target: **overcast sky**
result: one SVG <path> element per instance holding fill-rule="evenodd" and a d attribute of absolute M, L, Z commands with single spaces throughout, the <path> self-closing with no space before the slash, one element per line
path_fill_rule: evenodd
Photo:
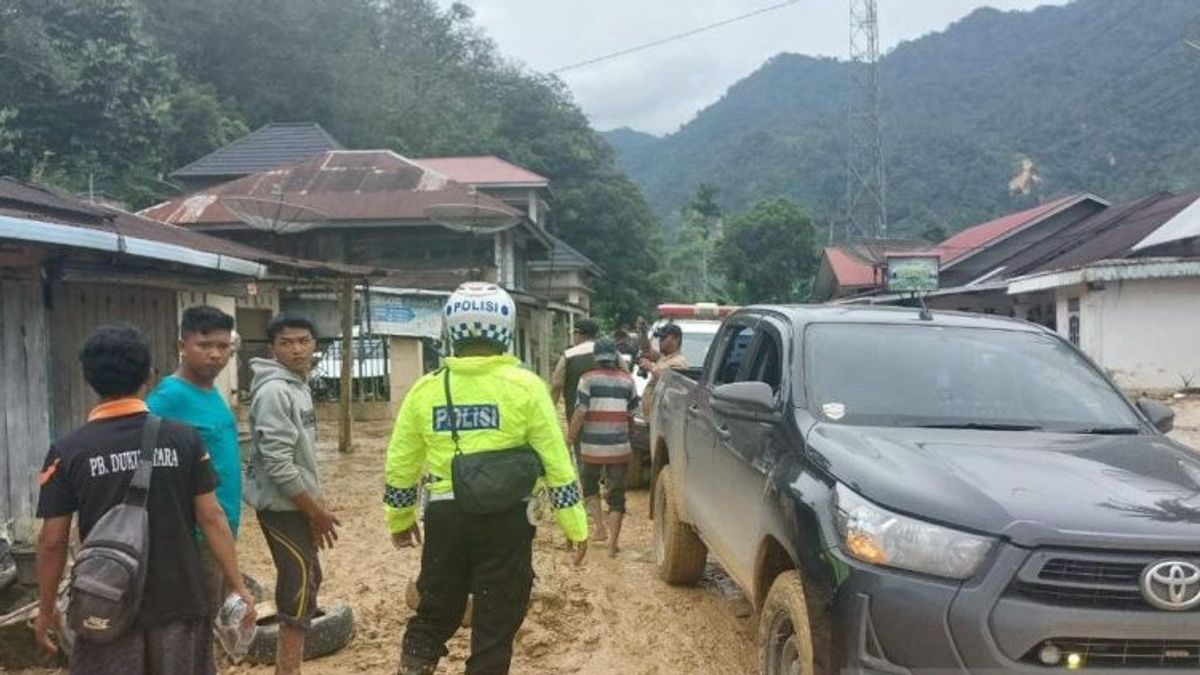
<path fill-rule="evenodd" d="M 561 74 L 596 128 L 604 130 L 625 126 L 657 134 L 672 132 L 703 108 L 717 100 L 730 85 L 750 73 L 775 53 L 788 52 L 846 58 L 849 44 L 849 0 L 801 0 L 796 4 L 652 49 Z M 476 21 L 499 45 L 504 54 L 544 72 L 744 14 L 777 3 L 781 0 L 464 0 L 476 13 Z M 1066 0 L 878 0 L 881 40 L 885 49 L 943 28 L 983 5 L 1004 9 L 1027 9 L 1046 4 L 1065 4 Z M 438 0 L 445 7 L 453 0 Z"/>

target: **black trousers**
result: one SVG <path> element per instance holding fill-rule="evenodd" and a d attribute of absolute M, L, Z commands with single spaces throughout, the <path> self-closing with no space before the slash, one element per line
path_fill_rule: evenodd
<path fill-rule="evenodd" d="M 406 660 L 434 664 L 448 653 L 445 644 L 460 625 L 468 595 L 473 595 L 471 654 L 466 664 L 466 675 L 504 675 L 508 673 L 512 656 L 512 641 L 525 618 L 532 586 L 532 543 L 535 529 L 527 520 L 525 502 L 505 512 L 480 516 L 464 513 L 453 500 L 431 502 L 425 513 L 425 537 L 422 554 L 422 567 L 417 583 L 420 601 L 416 616 L 409 621 L 401 649 Z"/>

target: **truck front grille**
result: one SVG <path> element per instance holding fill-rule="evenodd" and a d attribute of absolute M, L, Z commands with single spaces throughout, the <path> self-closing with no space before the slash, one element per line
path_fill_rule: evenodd
<path fill-rule="evenodd" d="M 1168 554 L 1116 554 L 1054 551 L 1039 551 L 1032 555 L 1020 571 L 1010 588 L 1010 593 L 1051 605 L 1109 609 L 1157 611 L 1143 597 L 1140 586 L 1141 575 L 1146 568 L 1155 562 L 1172 556 Z M 1174 556 L 1185 560 L 1194 559 L 1193 555 Z"/>
<path fill-rule="evenodd" d="M 1039 573 L 1039 579 L 1052 582 L 1065 582 L 1087 584 L 1101 583 L 1110 584 L 1137 584 L 1145 564 L 1138 562 L 1108 562 L 1100 560 L 1081 560 L 1066 558 L 1052 558 L 1044 563 Z"/>
<path fill-rule="evenodd" d="M 1059 638 L 1043 642 L 1027 654 L 1023 660 L 1028 663 L 1061 669 L 1070 655 L 1076 655 L 1083 660 L 1076 668 L 1135 668 L 1158 669 L 1200 669 L 1200 640 L 1117 640 L 1074 638 Z M 1056 663 L 1047 663 L 1042 660 L 1041 654 L 1046 645 L 1053 645 L 1063 661 Z"/>

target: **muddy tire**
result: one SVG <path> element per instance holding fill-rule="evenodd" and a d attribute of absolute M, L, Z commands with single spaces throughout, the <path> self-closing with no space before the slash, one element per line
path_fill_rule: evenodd
<path fill-rule="evenodd" d="M 761 611 L 758 635 L 758 642 L 760 654 L 760 672 L 764 675 L 821 675 L 814 649 L 814 637 L 810 622 L 804 587 L 800 575 L 794 570 L 782 572 L 773 582 Z"/>
<path fill-rule="evenodd" d="M 657 573 L 661 580 L 674 585 L 689 585 L 697 583 L 703 574 L 707 556 L 707 547 L 691 526 L 680 519 L 677 507 L 677 495 L 672 472 L 669 466 L 663 468 L 656 481 L 654 495 L 655 507 L 654 548 Z"/>
<path fill-rule="evenodd" d="M 334 653 L 346 645 L 354 635 L 354 621 L 352 609 L 348 605 L 340 604 L 324 610 L 319 611 L 306 634 L 303 657 L 305 661 Z M 278 622 L 272 617 L 259 620 L 258 630 L 246 656 L 246 660 L 254 664 L 271 665 L 275 662 L 279 628 Z"/>

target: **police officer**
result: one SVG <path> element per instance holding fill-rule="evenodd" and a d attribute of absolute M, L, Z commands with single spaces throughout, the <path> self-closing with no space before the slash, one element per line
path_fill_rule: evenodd
<path fill-rule="evenodd" d="M 508 674 L 514 637 L 525 617 L 532 585 L 532 542 L 535 530 L 527 517 L 525 503 L 496 514 L 468 515 L 456 506 L 450 475 L 455 446 L 449 429 L 444 377 L 440 370 L 418 380 L 404 399 L 387 453 L 385 497 L 387 525 L 396 548 L 419 545 L 422 536 L 417 524 L 418 482 L 424 480 L 428 492 L 421 571 L 416 585 L 420 598 L 416 616 L 409 621 L 402 645 L 400 675 L 434 674 L 438 661 L 448 653 L 445 644 L 460 624 L 469 594 L 473 596 L 471 654 L 466 664 L 467 675 Z M 464 283 L 450 296 L 443 317 L 454 355 L 445 359 L 463 454 L 529 445 L 537 452 L 544 469 L 543 480 L 559 526 L 576 547 L 575 564 L 581 564 L 587 549 L 587 523 L 575 472 L 555 410 L 544 383 L 507 352 L 514 330 L 516 307 L 507 292 L 491 283 Z"/>

